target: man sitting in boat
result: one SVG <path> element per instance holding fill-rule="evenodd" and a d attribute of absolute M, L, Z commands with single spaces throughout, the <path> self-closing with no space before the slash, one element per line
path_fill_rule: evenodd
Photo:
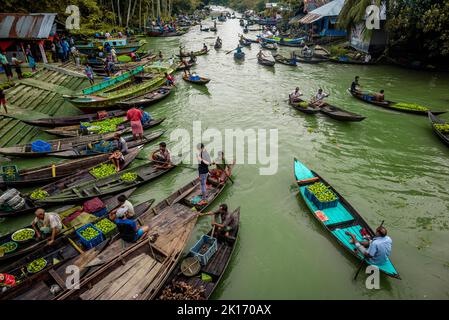
<path fill-rule="evenodd" d="M 220 37 L 217 37 L 216 41 L 216 45 L 221 46 L 222 45 L 222 41 Z"/>
<path fill-rule="evenodd" d="M 145 225 L 139 228 L 136 221 L 127 218 L 128 209 L 124 207 L 120 207 L 116 212 L 110 212 L 109 219 L 116 223 L 118 229 L 121 237 L 124 241 L 129 242 L 135 242 L 147 236 L 150 230 L 149 226 Z"/>
<path fill-rule="evenodd" d="M 193 72 L 189 77 L 190 80 L 196 81 L 200 80 L 200 77 L 195 73 L 197 72 Z"/>
<path fill-rule="evenodd" d="M 164 74 L 166 81 L 166 86 L 175 86 L 174 81 L 174 77 L 165 72 Z"/>
<path fill-rule="evenodd" d="M 375 94 L 376 100 L 380 102 L 383 102 L 385 97 L 384 94 L 384 90 L 383 89 L 379 91 L 381 92 Z"/>
<path fill-rule="evenodd" d="M 128 199 L 125 195 L 120 195 L 117 199 L 119 203 L 119 205 L 117 208 L 117 209 L 112 210 L 110 214 L 114 213 L 115 215 L 120 208 L 125 208 L 126 210 L 126 218 L 132 218 L 135 214 L 134 206 L 133 205 Z"/>
<path fill-rule="evenodd" d="M 299 91 L 299 87 L 295 87 L 297 88 L 291 93 L 289 97 L 290 97 L 290 101 L 293 102 L 298 102 L 299 99 L 300 101 L 300 96 L 304 95 Z"/>
<path fill-rule="evenodd" d="M 112 163 L 114 166 L 116 170 L 116 172 L 119 172 L 125 163 L 125 159 L 124 156 L 120 150 L 121 149 L 115 148 L 113 151 L 112 155 L 109 158 L 109 159 Z"/>
<path fill-rule="evenodd" d="M 242 52 L 242 48 L 239 44 L 237 48 L 236 47 L 236 52 L 237 54 L 241 54 Z"/>
<path fill-rule="evenodd" d="M 118 133 L 118 132 L 114 134 L 114 140 L 116 141 L 117 145 L 117 149 L 119 149 L 122 154 L 125 155 L 128 153 L 128 148 L 126 140 L 122 137 L 120 133 Z"/>
<path fill-rule="evenodd" d="M 302 48 L 302 53 L 305 58 L 312 58 L 313 54 L 312 50 L 306 45 Z"/>
<path fill-rule="evenodd" d="M 265 59 L 266 57 L 262 50 L 260 50 L 257 55 L 257 58 L 261 59 Z"/>
<path fill-rule="evenodd" d="M 202 51 L 207 52 L 208 50 L 208 48 L 206 44 L 204 43 L 203 42 L 203 47 Z"/>
<path fill-rule="evenodd" d="M 386 263 L 391 253 L 392 244 L 392 240 L 387 234 L 387 230 L 382 225 L 376 229 L 376 236 L 372 240 L 362 234 L 367 240 L 363 241 L 359 241 L 354 234 L 349 232 L 345 232 L 345 234 L 351 237 L 351 241 L 362 254 L 368 259 L 369 263 L 379 266 Z"/>
<path fill-rule="evenodd" d="M 45 212 L 45 209 L 40 208 L 35 211 L 35 218 L 32 223 L 32 228 L 35 230 L 37 238 L 40 238 L 44 236 L 50 236 L 48 243 L 48 245 L 52 245 L 56 237 L 62 230 L 63 226 L 59 215 L 55 213 L 51 212 Z"/>
<path fill-rule="evenodd" d="M 322 92 L 324 91 L 320 88 L 317 93 L 312 99 L 311 104 L 317 107 L 322 107 L 327 104 L 326 103 L 324 100 L 324 98 L 328 97 L 329 95 L 325 93 Z"/>
<path fill-rule="evenodd" d="M 225 179 L 231 175 L 231 168 L 226 159 L 225 160 L 224 152 L 220 151 L 218 153 L 218 158 L 215 162 L 211 163 L 216 166 L 216 168 L 211 170 L 210 171 L 210 178 L 217 181 L 220 184 L 222 184 L 227 180 Z"/>
<path fill-rule="evenodd" d="M 192 50 L 189 56 L 190 58 L 188 62 L 191 64 L 196 62 L 196 56 L 195 56 L 193 51 Z"/>
<path fill-rule="evenodd" d="M 351 91 L 353 93 L 358 93 L 360 92 L 359 88 L 360 90 L 359 80 L 359 76 L 356 76 L 354 80 L 351 84 L 350 92 Z"/>
<path fill-rule="evenodd" d="M 151 156 L 151 159 L 157 163 L 156 167 L 162 169 L 166 169 L 172 166 L 171 157 L 171 153 L 168 149 L 165 142 L 161 142 L 159 145 L 159 149 L 154 151 Z"/>
<path fill-rule="evenodd" d="M 216 227 L 215 233 L 225 237 L 229 237 L 231 231 L 236 228 L 237 222 L 235 217 L 232 213 L 228 211 L 228 207 L 227 204 L 221 204 L 217 210 L 204 215 L 210 215 L 214 217 L 211 225 Z"/>

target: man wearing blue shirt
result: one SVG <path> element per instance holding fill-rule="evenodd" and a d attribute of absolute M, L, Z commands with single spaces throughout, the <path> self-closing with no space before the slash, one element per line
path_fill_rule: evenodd
<path fill-rule="evenodd" d="M 146 237 L 150 229 L 146 225 L 139 228 L 135 220 L 128 219 L 126 214 L 128 210 L 126 207 L 121 207 L 116 211 L 111 211 L 109 218 L 117 225 L 120 235 L 122 239 L 128 242 L 135 242 L 142 238 Z"/>
<path fill-rule="evenodd" d="M 376 236 L 372 240 L 368 241 L 359 241 L 354 234 L 347 232 L 345 233 L 353 239 L 351 241 L 361 253 L 365 256 L 369 263 L 377 266 L 382 265 L 387 262 L 388 258 L 391 253 L 392 244 L 392 240 L 387 234 L 386 228 L 382 227 L 378 227 L 376 230 Z"/>

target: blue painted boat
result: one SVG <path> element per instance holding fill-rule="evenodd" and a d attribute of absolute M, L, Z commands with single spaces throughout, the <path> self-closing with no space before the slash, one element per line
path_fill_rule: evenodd
<path fill-rule="evenodd" d="M 346 251 L 361 261 L 364 260 L 364 256 L 360 253 L 350 241 L 350 237 L 344 233 L 348 231 L 356 236 L 358 240 L 364 240 L 360 232 L 364 228 L 371 237 L 375 237 L 375 233 L 354 208 L 331 186 L 319 175 L 305 166 L 305 165 L 295 158 L 294 161 L 294 173 L 299 189 L 301 195 L 312 214 Z M 320 182 L 327 186 L 338 198 L 336 206 L 319 210 L 315 204 L 306 194 L 306 188 L 316 182 Z M 380 271 L 389 276 L 395 278 L 400 279 L 399 274 L 389 258 L 383 265 L 376 265 Z M 375 265 L 366 259 L 365 262 L 371 265 Z"/>
<path fill-rule="evenodd" d="M 245 57 L 245 53 L 243 52 L 235 52 L 234 55 L 234 59 L 239 60 L 243 60 Z"/>
<path fill-rule="evenodd" d="M 302 41 L 306 41 L 304 37 L 300 38 L 283 38 L 276 36 L 269 37 L 265 37 L 261 35 L 258 35 L 257 38 L 261 41 L 269 43 L 276 43 L 282 45 L 299 45 Z"/>

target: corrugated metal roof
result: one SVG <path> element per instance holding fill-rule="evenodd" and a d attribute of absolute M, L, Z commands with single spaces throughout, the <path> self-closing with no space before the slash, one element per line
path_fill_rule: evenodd
<path fill-rule="evenodd" d="M 312 11 L 299 21 L 300 23 L 305 24 L 309 24 L 314 22 L 318 20 L 323 17 L 338 16 L 340 13 L 345 2 L 345 0 L 334 0 Z"/>
<path fill-rule="evenodd" d="M 0 13 L 0 39 L 47 39 L 49 36 L 57 13 L 34 13 L 28 14 L 6 13 Z"/>

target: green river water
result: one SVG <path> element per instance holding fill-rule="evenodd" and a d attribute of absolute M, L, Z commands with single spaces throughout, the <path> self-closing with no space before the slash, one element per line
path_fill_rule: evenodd
<path fill-rule="evenodd" d="M 273 70 L 259 65 L 254 58 L 259 48 L 254 43 L 251 49 L 243 49 L 247 54 L 245 62 L 236 63 L 228 50 L 235 48 L 241 28 L 237 19 L 218 24 L 218 33 L 199 32 L 199 25 L 180 38 L 149 38 L 149 48 L 162 51 L 165 55 L 177 53 L 180 43 L 188 49 L 200 50 L 204 41 L 212 49 L 209 55 L 198 57 L 198 64 L 194 69 L 201 75 L 212 79 L 207 88 L 195 87 L 183 81 L 180 74 L 176 75 L 177 87 L 172 96 L 147 110 L 155 117 L 168 117 L 162 127 L 168 130 L 164 139 L 168 140 L 170 131 L 176 128 L 192 129 L 192 121 L 201 120 L 203 128 L 229 128 L 278 129 L 279 143 L 279 160 L 277 174 L 269 176 L 259 175 L 259 165 L 238 165 L 234 171 L 234 184 L 230 184 L 212 207 L 216 208 L 221 201 L 233 208 L 241 205 L 241 231 L 237 248 L 223 280 L 214 295 L 217 299 L 449 299 L 449 195 L 448 191 L 449 149 L 434 135 L 426 117 L 391 112 L 355 100 L 346 91 L 354 76 L 359 75 L 363 86 L 374 90 L 385 89 L 387 99 L 424 104 L 436 109 L 449 110 L 449 75 L 419 72 L 388 66 L 355 66 L 331 64 L 301 65 L 295 68 L 277 64 Z M 361 214 L 373 228 L 383 220 L 393 240 L 392 259 L 402 278 L 397 280 L 381 276 L 380 290 L 368 290 L 365 286 L 366 277 L 362 272 L 356 281 L 352 280 L 359 263 L 341 249 L 310 214 L 303 200 L 297 195 L 292 170 L 294 155 L 328 180 Z M 286 102 L 288 94 L 298 85 L 308 98 L 320 87 L 330 94 L 328 101 L 345 109 L 365 115 L 367 119 L 359 123 L 342 123 L 323 116 L 307 116 L 292 109 Z M 152 198 L 160 200 L 196 176 L 196 172 L 187 168 L 178 168 L 165 176 L 138 189 L 131 200 L 137 203 Z M 0 222 L 0 234 L 30 222 L 31 216 Z M 210 219 L 206 217 L 200 220 L 188 247 L 203 233 L 208 232 Z M 218 35 L 223 39 L 223 50 L 213 50 L 214 38 Z M 47 163 L 48 159 L 19 161 L 19 165 Z M 290 49 L 281 46 L 280 53 L 287 55 Z M 154 148 L 154 144 L 145 148 L 145 154 Z M 255 31 L 246 35 L 255 39 Z M 202 25 L 213 23 L 210 19 Z"/>

